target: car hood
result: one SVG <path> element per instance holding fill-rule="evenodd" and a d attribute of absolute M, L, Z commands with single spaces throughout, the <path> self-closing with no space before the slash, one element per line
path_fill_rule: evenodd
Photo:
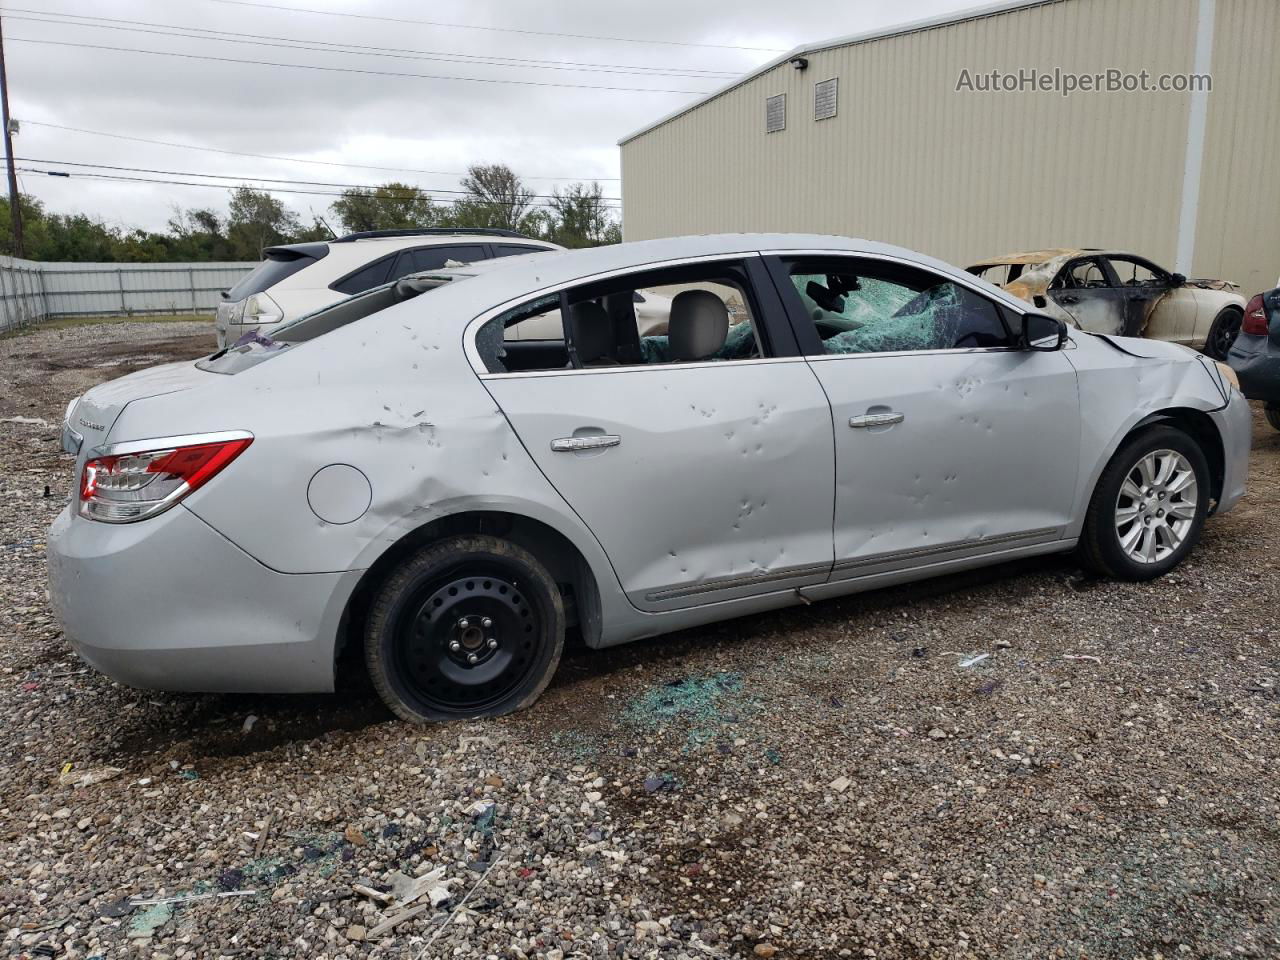
<path fill-rule="evenodd" d="M 83 447 L 90 450 L 104 442 L 123 409 L 133 401 L 186 390 L 210 381 L 216 375 L 200 371 L 192 361 L 182 361 L 144 369 L 94 387 L 78 398 L 67 411 L 67 426 L 83 439 Z"/>
<path fill-rule="evenodd" d="M 1137 337 L 1129 337 L 1096 333 L 1089 334 L 1105 341 L 1121 351 L 1140 358 L 1187 362 L 1195 361 L 1200 355 L 1194 350 L 1183 345 L 1171 342 Z"/>

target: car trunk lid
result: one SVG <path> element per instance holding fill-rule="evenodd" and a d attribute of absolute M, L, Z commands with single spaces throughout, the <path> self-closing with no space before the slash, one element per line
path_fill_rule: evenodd
<path fill-rule="evenodd" d="M 210 375 L 201 371 L 190 360 L 145 369 L 93 387 L 74 402 L 68 411 L 63 441 L 67 451 L 81 455 L 86 451 L 97 448 L 105 442 L 121 412 L 132 401 L 185 390 L 206 382 Z"/>

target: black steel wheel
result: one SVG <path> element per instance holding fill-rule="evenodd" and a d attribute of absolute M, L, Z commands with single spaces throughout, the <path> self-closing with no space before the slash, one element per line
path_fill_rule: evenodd
<path fill-rule="evenodd" d="M 563 649 L 564 619 L 562 600 L 554 582 L 529 551 L 495 537 L 476 535 L 451 538 L 428 546 L 409 558 L 386 580 L 373 603 L 366 635 L 366 660 L 371 681 L 389 707 L 402 718 L 416 723 L 505 714 L 533 703 L 551 679 Z"/>
<path fill-rule="evenodd" d="M 1243 312 L 1233 307 L 1229 307 L 1222 310 L 1215 319 L 1208 336 L 1204 352 L 1214 359 L 1225 362 L 1229 351 L 1240 331 L 1243 319 Z"/>

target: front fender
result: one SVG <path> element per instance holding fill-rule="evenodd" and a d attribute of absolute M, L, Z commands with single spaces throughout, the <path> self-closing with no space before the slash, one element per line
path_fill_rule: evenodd
<path fill-rule="evenodd" d="M 1183 349 L 1164 344 L 1148 351 L 1156 356 L 1137 356 L 1126 351 L 1128 339 L 1115 346 L 1100 337 L 1079 337 L 1077 349 L 1067 353 L 1079 377 L 1080 392 L 1081 448 L 1078 491 L 1068 536 L 1078 538 L 1093 491 L 1103 470 L 1128 436 L 1146 422 L 1172 411 L 1193 411 L 1206 415 L 1220 429 L 1212 414 L 1226 406 L 1217 381 L 1198 357 Z M 1136 341 L 1144 346 L 1152 342 Z"/>

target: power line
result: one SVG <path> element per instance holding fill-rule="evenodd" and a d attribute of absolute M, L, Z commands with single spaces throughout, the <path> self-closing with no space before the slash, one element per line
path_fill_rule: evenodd
<path fill-rule="evenodd" d="M 361 169 L 395 173 L 408 173 L 445 176 L 467 176 L 466 172 L 429 170 L 347 163 L 274 155 L 267 155 L 222 149 L 201 145 L 129 136 L 121 134 L 24 119 L 22 123 L 26 126 L 36 126 L 88 135 L 183 149 L 198 150 L 202 152 L 258 159 L 352 169 Z M 593 180 L 617 182 L 620 178 L 613 177 L 581 176 L 546 176 L 522 175 L 525 180 L 557 180 L 576 181 Z"/>
<path fill-rule="evenodd" d="M 734 50 L 777 54 L 783 51 L 778 48 L 766 48 L 736 45 L 581 34 L 503 27 L 486 26 L 370 15 L 295 7 L 243 0 L 205 0 L 209 2 L 281 11 L 384 22 L 492 32 L 511 33 L 522 35 L 598 41 Z"/>
<path fill-rule="evenodd" d="M 228 190 L 237 189 L 237 185 L 187 181 L 159 178 L 133 177 L 114 174 L 102 174 L 86 172 L 73 173 L 30 167 L 18 167 L 18 171 L 62 178 L 79 178 L 128 183 L 143 183 L 200 187 Z M 293 189 L 269 187 L 256 188 L 260 193 L 343 197 L 343 192 L 304 189 Z M 533 200 L 527 204 L 510 201 L 474 198 L 481 204 L 515 206 L 525 205 L 537 208 L 552 208 L 551 202 Z M 618 205 L 603 203 L 604 208 L 614 210 L 621 209 Z M 466 198 L 459 197 L 448 202 L 454 207 Z"/>
<path fill-rule="evenodd" d="M 389 188 L 380 185 L 360 184 L 299 180 L 295 179 L 229 175 L 124 166 L 95 163 L 65 161 L 47 158 L 15 157 L 15 160 L 26 163 L 40 163 L 91 169 L 188 177 L 211 178 L 230 180 L 289 184 L 294 185 L 382 191 L 389 193 L 401 193 L 408 197 L 420 193 L 437 194 L 435 193 L 469 195 L 468 191 L 449 188 L 419 187 L 406 185 L 405 189 Z M 545 194 L 532 194 L 535 198 L 550 199 L 555 195 Z M 621 202 L 621 197 L 602 197 L 603 200 Z"/>
<path fill-rule="evenodd" d="M 194 27 L 68 14 L 6 8 L 1 11 L 9 20 L 64 26 L 72 26 L 259 46 L 302 51 L 456 63 L 472 65 L 581 72 L 595 72 L 643 76 L 695 79 L 725 79 L 737 76 L 736 72 L 624 65 L 593 64 L 464 54 L 441 51 L 426 51 L 243 33 Z M 50 16 L 65 19 L 45 19 Z M 28 16 L 30 12 L 41 16 Z"/>
<path fill-rule="evenodd" d="M 343 73 L 400 78 L 455 81 L 478 83 L 581 89 L 614 92 L 635 92 L 701 95 L 710 91 L 655 88 L 643 88 L 495 78 L 485 78 L 444 75 L 421 74 L 360 68 L 288 63 L 213 56 L 181 52 L 153 50 L 30 38 L 11 37 L 9 42 L 16 42 L 130 53 L 238 64 L 257 65 L 336 73 Z"/>

